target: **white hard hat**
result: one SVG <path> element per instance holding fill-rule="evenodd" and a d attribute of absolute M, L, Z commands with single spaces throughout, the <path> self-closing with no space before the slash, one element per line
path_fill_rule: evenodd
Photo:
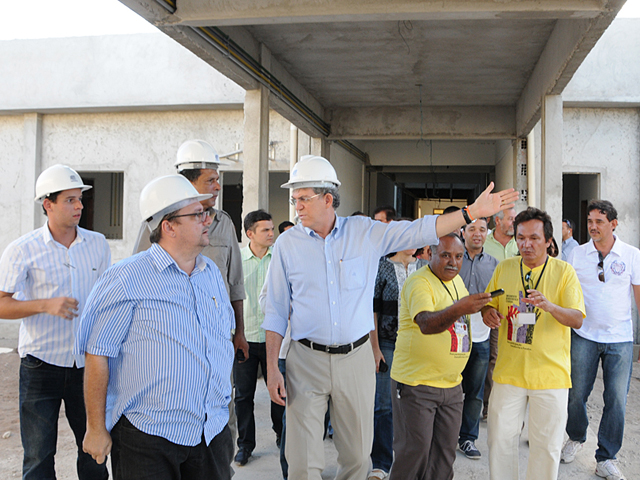
<path fill-rule="evenodd" d="M 341 184 L 338 179 L 335 170 L 328 160 L 322 157 L 313 155 L 306 155 L 301 157 L 299 162 L 296 163 L 291 171 L 289 181 L 281 186 L 281 188 L 297 189 L 302 188 L 324 188 L 339 187 Z"/>
<path fill-rule="evenodd" d="M 36 182 L 35 191 L 36 195 L 35 202 L 41 202 L 50 194 L 66 190 L 80 188 L 83 192 L 93 187 L 84 184 L 79 174 L 73 169 L 65 165 L 57 164 L 43 171 L 39 176 Z"/>
<path fill-rule="evenodd" d="M 143 189 L 140 196 L 140 210 L 143 222 L 147 222 L 151 232 L 155 229 L 166 214 L 176 211 L 195 202 L 211 198 L 212 194 L 199 194 L 193 185 L 183 175 L 169 175 L 157 178 L 148 183 Z"/>
<path fill-rule="evenodd" d="M 218 169 L 219 165 L 227 163 L 220 161 L 219 156 L 215 149 L 208 143 L 202 140 L 188 140 L 179 147 L 177 154 L 177 159 L 174 165 L 179 173 L 184 170 L 203 169 Z"/>

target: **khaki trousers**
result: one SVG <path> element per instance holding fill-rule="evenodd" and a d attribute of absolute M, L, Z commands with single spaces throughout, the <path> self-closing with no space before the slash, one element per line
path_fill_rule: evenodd
<path fill-rule="evenodd" d="M 526 480 L 557 480 L 565 427 L 567 421 L 568 389 L 530 390 L 505 384 L 494 383 L 489 403 L 488 426 L 490 480 L 518 480 L 519 473 L 518 456 L 520 436 L 528 402 L 529 406 L 529 456 Z"/>
<path fill-rule="evenodd" d="M 325 465 L 323 438 L 325 413 L 329 402 L 331 421 L 334 431 L 333 441 L 338 452 L 338 469 L 336 480 L 363 480 L 367 476 L 373 440 L 373 423 L 375 388 L 375 367 L 372 349 L 369 341 L 347 354 L 329 354 L 311 349 L 293 340 L 286 361 L 287 387 L 286 426 L 287 434 L 285 452 L 289 467 L 289 478 L 293 480 L 321 480 L 321 473 Z"/>

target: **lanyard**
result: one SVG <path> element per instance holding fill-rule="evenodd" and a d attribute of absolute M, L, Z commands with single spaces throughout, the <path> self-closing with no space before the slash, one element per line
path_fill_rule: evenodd
<path fill-rule="evenodd" d="M 456 296 L 455 300 L 454 298 L 450 291 L 441 279 L 434 274 L 429 264 L 429 270 L 436 276 L 451 298 L 454 303 L 459 300 L 459 296 L 455 282 L 452 281 L 453 286 L 455 290 Z"/>
<path fill-rule="evenodd" d="M 520 269 L 521 279 L 525 297 L 527 299 L 528 295 L 527 289 L 524 282 L 523 270 L 522 266 L 523 264 L 523 260 L 521 259 L 520 265 Z M 533 289 L 537 290 L 538 287 L 545 270 L 548 262 L 549 256 L 547 256 L 542 270 L 540 276 L 537 281 Z M 532 270 L 527 274 L 531 275 Z"/>

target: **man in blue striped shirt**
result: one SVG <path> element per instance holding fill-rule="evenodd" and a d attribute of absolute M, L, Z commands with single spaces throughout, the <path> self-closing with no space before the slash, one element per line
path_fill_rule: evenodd
<path fill-rule="evenodd" d="M 213 262 L 199 253 L 209 242 L 208 234 L 211 218 L 200 202 L 211 196 L 200 194 L 182 175 L 170 175 L 154 180 L 143 189 L 140 204 L 142 216 L 150 226 L 152 246 L 147 250 L 122 261 L 111 268 L 102 276 L 88 300 L 78 333 L 76 352 L 86 354 L 85 396 L 88 420 L 84 448 L 99 463 L 104 462 L 107 454 L 112 452 L 112 470 L 116 480 L 136 480 L 140 478 L 169 479 L 230 479 L 233 445 L 228 425 L 233 347 L 230 333 L 234 325 L 233 312 L 221 274 Z"/>
<path fill-rule="evenodd" d="M 273 401 L 282 405 L 287 402 L 287 429 L 286 456 L 289 463 L 289 478 L 320 480 L 324 462 L 324 450 L 322 446 L 323 423 L 328 400 L 336 447 L 340 451 L 337 480 L 366 478 L 373 439 L 373 422 L 376 366 L 368 334 L 374 329 L 372 301 L 379 258 L 389 253 L 437 243 L 437 239 L 480 217 L 487 216 L 512 206 L 518 195 L 512 190 L 491 194 L 493 183 L 480 195 L 474 204 L 459 211 L 437 217 L 431 215 L 413 222 L 401 221 L 387 224 L 358 216 L 344 218 L 336 215 L 335 209 L 339 206 L 338 181 L 335 170 L 325 158 L 305 155 L 292 169 L 289 182 L 281 186 L 292 190 L 292 201 L 301 223 L 280 236 L 275 244 L 267 280 L 264 328 L 266 332 L 269 392 Z M 292 340 L 286 360 L 287 392 L 278 366 L 278 355 L 290 315 Z"/>
<path fill-rule="evenodd" d="M 103 235 L 78 227 L 83 208 L 82 193 L 92 187 L 84 184 L 75 170 L 63 165 L 55 165 L 42 172 L 36 183 L 36 201 L 42 204 L 47 220 L 45 225 L 11 243 L 4 252 L 0 261 L 0 318 L 21 320 L 18 351 L 21 358 L 20 373 L 20 426 L 24 452 L 23 479 L 55 478 L 54 460 L 61 402 L 65 401 L 65 414 L 73 431 L 78 448 L 77 473 L 80 480 L 107 479 L 108 474 L 104 465 L 99 465 L 81 449 L 86 423 L 83 396 L 84 356 L 73 356 L 73 348 L 80 315 L 91 290 L 98 277 L 110 264 L 110 249 Z"/>

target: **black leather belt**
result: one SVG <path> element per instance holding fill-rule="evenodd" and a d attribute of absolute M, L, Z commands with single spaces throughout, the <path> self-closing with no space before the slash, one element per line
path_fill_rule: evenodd
<path fill-rule="evenodd" d="M 305 346 L 313 349 L 331 354 L 346 354 L 350 352 L 356 348 L 364 344 L 369 338 L 369 334 L 365 334 L 365 335 L 356 341 L 350 344 L 329 346 L 315 343 L 305 338 L 298 341 Z"/>

